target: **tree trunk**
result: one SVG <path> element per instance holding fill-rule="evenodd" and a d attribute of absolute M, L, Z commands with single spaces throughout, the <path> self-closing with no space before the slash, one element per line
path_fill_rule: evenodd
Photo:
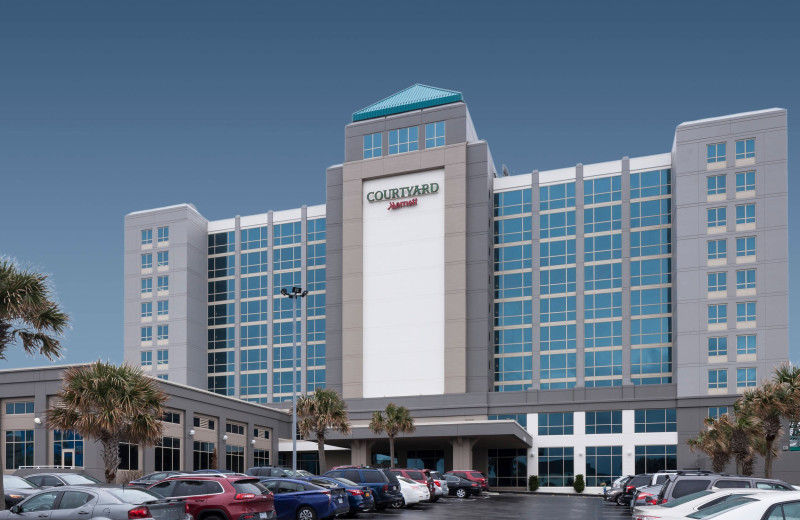
<path fill-rule="evenodd" d="M 110 484 L 115 483 L 116 475 L 120 460 L 119 459 L 119 441 L 118 436 L 111 434 L 101 437 L 102 449 L 102 458 L 104 463 L 106 483 Z"/>
<path fill-rule="evenodd" d="M 765 478 L 771 478 L 772 472 L 772 463 L 773 455 L 772 451 L 775 438 L 768 435 L 765 440 L 766 445 L 765 464 Z"/>
<path fill-rule="evenodd" d="M 394 444 L 394 436 L 389 435 L 390 453 L 390 468 L 394 469 L 395 465 L 395 461 L 394 463 L 395 458 L 394 455 L 395 451 Z"/>
<path fill-rule="evenodd" d="M 318 449 L 319 469 L 319 474 L 321 475 L 325 473 L 327 468 L 324 447 L 324 442 L 325 438 L 324 434 L 318 433 L 317 436 Z"/>

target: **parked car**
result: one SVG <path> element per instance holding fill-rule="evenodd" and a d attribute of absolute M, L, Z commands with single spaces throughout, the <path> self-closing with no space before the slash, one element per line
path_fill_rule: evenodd
<path fill-rule="evenodd" d="M 402 495 L 399 482 L 395 484 L 386 473 L 391 473 L 387 470 L 384 471 L 379 469 L 362 467 L 346 467 L 342 468 L 336 468 L 325 473 L 325 476 L 337 478 L 344 478 L 361 485 L 369 486 L 373 492 L 375 502 L 377 510 L 383 510 L 402 499 Z"/>
<path fill-rule="evenodd" d="M 622 490 L 615 498 L 616 504 L 626 506 L 630 504 L 637 489 L 644 486 L 649 486 L 652 479 L 653 474 L 649 473 L 639 474 L 635 475 L 626 482 Z"/>
<path fill-rule="evenodd" d="M 481 490 L 485 491 L 489 491 L 488 483 L 488 479 L 482 472 L 475 470 L 453 470 L 444 474 L 446 475 L 453 475 L 473 481 L 479 483 Z"/>
<path fill-rule="evenodd" d="M 750 488 L 734 488 L 736 489 L 712 490 L 699 491 L 672 501 L 666 504 L 635 507 L 632 514 L 633 520 L 649 520 L 655 518 L 666 520 L 681 518 L 693 513 L 707 509 L 719 503 L 726 502 L 743 496 L 747 496 L 757 493 L 763 493 L 769 491 Z"/>
<path fill-rule="evenodd" d="M 305 520 L 328 519 L 340 515 L 348 513 L 350 508 L 345 489 L 339 486 L 323 487 L 304 480 L 284 478 L 270 478 L 260 481 L 274 496 L 275 509 L 277 514 L 277 520 Z"/>
<path fill-rule="evenodd" d="M 258 478 L 227 475 L 185 474 L 170 477 L 151 486 L 147 489 L 166 498 L 182 498 L 185 502 L 189 513 L 197 520 L 238 520 L 247 517 L 257 520 L 270 520 L 275 518 L 275 510 L 273 496 L 259 483 Z"/>
<path fill-rule="evenodd" d="M 60 487 L 70 485 L 90 485 L 99 484 L 100 481 L 92 477 L 79 473 L 68 473 L 38 473 L 25 476 L 26 480 L 41 488 Z"/>
<path fill-rule="evenodd" d="M 66 486 L 39 491 L 7 511 L 0 511 L 0 519 L 50 518 L 65 519 L 109 519 L 116 520 L 139 519 L 172 520 L 192 520 L 186 509 L 186 505 L 182 500 L 165 499 L 147 490 L 127 487 L 111 487 Z"/>
<path fill-rule="evenodd" d="M 430 471 L 429 475 L 433 481 L 435 486 L 435 493 L 437 497 L 445 496 L 449 496 L 449 491 L 445 477 L 440 473 L 436 471 Z"/>
<path fill-rule="evenodd" d="M 350 508 L 349 515 L 354 516 L 361 512 L 365 512 L 373 510 L 375 506 L 374 496 L 372 490 L 367 486 L 363 486 L 343 478 L 337 478 L 322 476 L 313 476 L 311 477 L 303 477 L 302 480 L 306 480 L 317 485 L 322 485 L 321 481 L 326 481 L 337 484 L 344 488 L 346 492 Z"/>
<path fill-rule="evenodd" d="M 262 467 L 257 467 L 249 468 L 246 472 L 247 475 L 260 477 L 293 478 L 312 476 L 315 476 L 311 473 L 304 470 L 297 470 L 296 474 L 291 468 L 270 466 L 264 466 Z"/>
<path fill-rule="evenodd" d="M 417 482 L 424 485 L 428 488 L 429 500 L 434 502 L 440 498 L 435 495 L 435 485 L 427 470 L 404 468 L 392 468 L 391 472 L 399 476 L 401 476 Z"/>
<path fill-rule="evenodd" d="M 30 495 L 40 490 L 41 489 L 21 477 L 12 475 L 3 475 L 3 486 L 5 497 L 5 509 L 9 509 L 13 506 L 19 503 Z"/>
<path fill-rule="evenodd" d="M 183 472 L 173 471 L 162 471 L 148 474 L 134 480 L 132 480 L 126 485 L 133 487 L 138 487 L 145 488 L 155 483 L 172 476 L 184 474 Z"/>
<path fill-rule="evenodd" d="M 624 491 L 625 483 L 631 479 L 633 475 L 626 475 L 615 480 L 610 488 L 605 489 L 604 494 L 604 500 L 606 501 L 615 502 L 618 495 Z"/>
<path fill-rule="evenodd" d="M 716 488 L 751 488 L 782 491 L 792 491 L 792 487 L 785 482 L 775 479 L 768 479 L 749 476 L 745 476 L 704 472 L 680 472 L 665 483 L 658 496 L 657 503 L 660 505 L 696 492 Z"/>
<path fill-rule="evenodd" d="M 636 489 L 629 504 L 630 507 L 652 505 L 656 505 L 657 496 L 667 479 L 684 471 L 669 471 L 661 470 L 652 474 L 650 485 L 641 486 Z"/>
<path fill-rule="evenodd" d="M 445 477 L 449 491 L 449 495 L 453 495 L 459 498 L 466 498 L 470 496 L 480 494 L 481 490 L 480 484 L 476 482 L 452 475 L 445 474 Z"/>
<path fill-rule="evenodd" d="M 429 488 L 427 483 L 422 483 L 403 476 L 398 476 L 402 495 L 402 501 L 393 505 L 397 508 L 402 507 L 409 507 L 420 502 L 425 502 L 429 501 L 431 497 Z"/>
<path fill-rule="evenodd" d="M 716 505 L 701 512 L 693 513 L 685 517 L 692 519 L 701 518 L 700 514 L 715 514 L 714 520 L 751 520 L 755 519 L 776 520 L 792 520 L 800 518 L 800 492 L 794 490 L 789 492 L 756 494 L 739 498 L 738 500 Z"/>

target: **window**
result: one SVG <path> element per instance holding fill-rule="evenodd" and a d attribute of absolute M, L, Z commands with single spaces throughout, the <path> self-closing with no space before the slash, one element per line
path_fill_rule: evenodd
<path fill-rule="evenodd" d="M 261 449 L 254 449 L 253 454 L 254 452 L 254 464 L 256 467 L 269 466 L 270 464 L 269 450 Z"/>
<path fill-rule="evenodd" d="M 497 448 L 488 450 L 488 466 L 495 471 L 489 471 L 489 485 L 504 487 L 525 487 L 527 482 L 528 458 L 527 449 L 513 448 Z M 417 452 L 409 452 L 408 458 L 410 467 L 444 469 L 444 452 L 440 450 L 421 450 Z M 412 455 L 416 455 L 412 463 Z"/>
<path fill-rule="evenodd" d="M 505 216 L 522 214 L 531 212 L 531 189 L 525 189 L 523 190 L 517 190 L 495 193 L 494 196 L 494 216 Z"/>
<path fill-rule="evenodd" d="M 148 269 L 152 268 L 153 257 L 151 253 L 146 253 L 148 254 L 141 254 L 141 269 Z"/>
<path fill-rule="evenodd" d="M 726 160 L 726 143 L 707 144 L 707 164 L 724 163 Z"/>
<path fill-rule="evenodd" d="M 176 424 L 181 424 L 180 413 L 170 411 L 166 411 L 163 416 L 162 421 L 167 423 Z"/>
<path fill-rule="evenodd" d="M 157 233 L 158 244 L 162 244 L 170 242 L 169 241 L 169 227 L 164 226 L 166 227 L 159 227 L 157 231 L 158 235 Z"/>
<path fill-rule="evenodd" d="M 588 446 L 586 449 L 586 486 L 598 487 L 610 486 L 613 481 L 622 475 L 622 446 L 608 446 L 596 447 Z"/>
<path fill-rule="evenodd" d="M 157 287 L 159 292 L 164 291 L 168 291 L 169 289 L 169 276 L 159 276 L 158 279 L 157 283 Z"/>
<path fill-rule="evenodd" d="M 551 448 L 538 448 L 538 474 L 541 487 L 560 487 L 571 486 L 574 481 L 574 447 L 551 447 Z"/>
<path fill-rule="evenodd" d="M 414 126 L 389 131 L 389 155 L 391 155 L 418 150 L 418 127 Z"/>
<path fill-rule="evenodd" d="M 676 409 L 640 409 L 635 411 L 635 433 L 666 432 L 677 432 Z"/>
<path fill-rule="evenodd" d="M 180 471 L 181 467 L 181 461 L 180 438 L 168 437 L 163 437 L 160 443 L 155 446 L 155 471 Z"/>
<path fill-rule="evenodd" d="M 152 295 L 153 289 L 152 278 L 141 278 L 141 296 L 148 296 Z"/>
<path fill-rule="evenodd" d="M 708 337 L 708 356 L 714 357 L 715 356 L 727 356 L 727 337 L 721 336 L 723 337 Z"/>
<path fill-rule="evenodd" d="M 226 423 L 226 433 L 241 435 L 245 435 L 245 426 L 240 424 Z"/>
<path fill-rule="evenodd" d="M 708 260 L 726 259 L 727 255 L 727 243 L 725 239 L 719 239 L 717 240 L 712 240 L 708 241 L 707 256 Z"/>
<path fill-rule="evenodd" d="M 740 302 L 736 304 L 737 310 L 737 322 L 756 322 L 756 302 Z"/>
<path fill-rule="evenodd" d="M 630 254 L 632 258 L 637 257 L 661 255 L 666 255 L 671 253 L 671 228 L 662 228 L 660 229 L 654 229 L 643 231 L 632 231 L 630 234 Z"/>
<path fill-rule="evenodd" d="M 152 327 L 141 327 L 141 332 L 140 336 L 142 342 L 152 341 Z"/>
<path fill-rule="evenodd" d="M 573 412 L 565 413 L 540 413 L 538 416 L 538 435 L 573 435 Z"/>
<path fill-rule="evenodd" d="M 379 131 L 378 133 L 369 134 L 363 136 L 363 159 L 367 159 L 382 156 L 382 135 Z"/>
<path fill-rule="evenodd" d="M 119 461 L 118 470 L 139 470 L 139 462 L 138 445 L 121 442 L 118 444 Z M 62 499 L 62 503 L 67 498 L 66 495 Z"/>
<path fill-rule="evenodd" d="M 727 304 L 713 304 L 708 306 L 708 313 L 707 311 L 708 324 L 720 324 L 727 323 Z"/>
<path fill-rule="evenodd" d="M 15 470 L 22 466 L 32 466 L 34 462 L 34 430 L 7 430 L 5 433 L 5 441 L 6 445 L 5 452 L 5 470 Z"/>
<path fill-rule="evenodd" d="M 635 474 L 648 473 L 654 473 L 663 470 L 677 470 L 677 445 L 652 445 L 648 446 L 635 446 Z"/>
<path fill-rule="evenodd" d="M 207 442 L 194 441 L 193 446 L 193 470 L 197 470 L 212 469 L 212 459 L 216 459 L 215 450 L 215 443 Z"/>
<path fill-rule="evenodd" d="M 631 261 L 631 286 L 657 285 L 671 283 L 671 259 L 666 258 L 656 259 L 636 261 Z M 585 290 L 592 290 L 588 285 Z M 589 280 L 589 276 L 585 276 L 585 280 Z"/>
<path fill-rule="evenodd" d="M 755 138 L 747 138 L 749 139 L 738 140 L 735 142 L 736 160 L 746 159 L 755 157 Z"/>
<path fill-rule="evenodd" d="M 650 288 L 652 289 L 634 290 L 631 291 L 631 315 L 634 316 L 656 314 L 665 314 L 671 312 L 671 288 Z"/>
<path fill-rule="evenodd" d="M 167 300 L 159 300 L 157 303 L 157 315 L 160 316 L 167 316 L 169 313 L 169 301 Z"/>
<path fill-rule="evenodd" d="M 726 226 L 727 220 L 727 207 L 718 207 L 716 208 L 711 208 L 707 209 L 707 226 L 710 228 L 718 227 L 722 227 Z"/>
<path fill-rule="evenodd" d="M 668 169 L 630 174 L 630 198 L 633 199 L 669 195 L 671 192 L 670 173 L 672 172 Z"/>
<path fill-rule="evenodd" d="M 710 390 L 715 389 L 723 389 L 727 388 L 727 369 L 715 369 L 708 371 L 708 387 Z"/>
<path fill-rule="evenodd" d="M 226 445 L 226 469 L 233 472 L 244 473 L 244 446 L 238 446 Z"/>
<path fill-rule="evenodd" d="M 755 289 L 756 285 L 756 269 L 748 269 L 744 270 L 739 270 L 736 274 L 737 284 L 736 286 L 737 290 L 751 289 Z"/>
<path fill-rule="evenodd" d="M 425 148 L 431 148 L 444 146 L 445 142 L 445 122 L 443 121 L 432 123 L 425 124 Z"/>
<path fill-rule="evenodd" d="M 152 302 L 143 302 L 145 303 L 141 303 L 141 318 L 148 318 L 152 317 L 152 313 L 153 311 Z"/>
<path fill-rule="evenodd" d="M 168 365 L 169 361 L 169 351 L 165 349 L 157 350 L 157 364 L 159 367 Z"/>
<path fill-rule="evenodd" d="M 153 233 L 152 229 L 144 229 L 142 230 L 141 231 L 141 244 L 144 245 L 148 245 L 152 244 L 153 240 Z"/>
<path fill-rule="evenodd" d="M 757 351 L 757 339 L 756 335 L 741 335 L 737 337 L 737 355 L 755 355 Z"/>
<path fill-rule="evenodd" d="M 540 211 L 544 211 L 567 208 L 575 206 L 575 182 L 558 184 L 540 187 Z"/>
<path fill-rule="evenodd" d="M 167 267 L 169 264 L 169 251 L 159 251 L 157 254 L 157 266 L 160 267 Z"/>
<path fill-rule="evenodd" d="M 740 172 L 736 173 L 736 193 L 740 192 L 755 191 L 755 171 L 748 171 L 746 172 Z"/>
<path fill-rule="evenodd" d="M 756 237 L 753 236 L 749 237 L 742 237 L 736 238 L 736 257 L 747 257 L 756 255 Z"/>
<path fill-rule="evenodd" d="M 83 468 L 84 458 L 84 444 L 83 437 L 78 433 L 71 430 L 62 431 L 60 430 L 55 430 L 53 436 L 54 436 L 53 451 L 53 464 L 57 466 L 71 466 L 79 468 Z"/>
<path fill-rule="evenodd" d="M 141 360 L 140 365 L 143 366 L 152 366 L 152 351 L 142 351 L 140 354 L 140 358 Z"/>
<path fill-rule="evenodd" d="M 598 204 L 621 200 L 621 176 L 615 176 L 584 181 L 584 205 Z"/>
<path fill-rule="evenodd" d="M 756 217 L 756 210 L 755 203 L 749 203 L 751 204 L 737 205 L 736 208 L 736 225 L 744 224 L 755 223 Z"/>
<path fill-rule="evenodd" d="M 630 202 L 630 228 L 645 227 L 660 225 L 665 225 L 671 223 L 671 199 L 667 198 L 663 198 L 637 202 Z M 587 227 L 586 232 L 599 231 L 603 231 L 606 229 L 592 229 Z M 614 206 L 615 209 L 621 206 Z M 585 219 L 586 223 L 590 221 Z"/>
<path fill-rule="evenodd" d="M 756 386 L 756 367 L 750 367 L 746 368 L 737 368 L 737 389 L 752 387 Z"/>
<path fill-rule="evenodd" d="M 5 402 L 5 411 L 6 415 L 15 415 L 34 414 L 34 401 L 18 401 L 16 402 Z"/>
<path fill-rule="evenodd" d="M 586 412 L 585 417 L 585 434 L 607 434 L 622 433 L 622 413 L 619 409 L 614 411 L 606 411 Z"/>
<path fill-rule="evenodd" d="M 159 374 L 155 377 L 160 380 L 169 380 L 169 378 L 168 374 Z"/>
<path fill-rule="evenodd" d="M 723 175 L 716 175 L 707 177 L 707 195 L 720 195 L 726 193 L 726 175 L 722 174 Z"/>
<path fill-rule="evenodd" d="M 231 231 L 229 232 L 223 232 L 211 234 L 208 235 L 208 254 L 213 255 L 234 252 L 235 248 L 235 233 Z"/>
<path fill-rule="evenodd" d="M 714 272 L 707 274 L 707 288 L 708 292 L 727 291 L 727 272 Z"/>
<path fill-rule="evenodd" d="M 240 235 L 241 250 L 258 249 L 268 248 L 268 226 L 263 226 L 261 227 L 249 228 L 241 230 Z"/>
<path fill-rule="evenodd" d="M 162 340 L 168 340 L 169 338 L 169 326 L 167 325 L 159 325 L 157 328 L 157 338 L 159 341 Z"/>
<path fill-rule="evenodd" d="M 723 415 L 728 415 L 728 406 L 720 406 L 718 407 L 708 407 L 708 417 L 715 419 L 717 419 Z"/>

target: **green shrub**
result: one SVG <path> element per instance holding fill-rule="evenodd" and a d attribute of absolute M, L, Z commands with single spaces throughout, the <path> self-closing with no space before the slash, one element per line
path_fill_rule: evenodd
<path fill-rule="evenodd" d="M 584 491 L 585 487 L 584 477 L 582 474 L 578 474 L 575 478 L 573 485 L 573 489 L 574 488 L 576 492 L 580 493 Z"/>
<path fill-rule="evenodd" d="M 536 491 L 539 487 L 539 480 L 537 475 L 531 475 L 529 478 L 528 486 L 530 491 Z"/>

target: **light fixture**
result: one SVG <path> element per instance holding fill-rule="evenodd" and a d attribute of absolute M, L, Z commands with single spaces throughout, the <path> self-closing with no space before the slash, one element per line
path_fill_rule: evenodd
<path fill-rule="evenodd" d="M 227 441 L 228 439 L 228 437 L 226 433 L 225 435 L 223 435 L 222 439 L 223 441 Z"/>
<path fill-rule="evenodd" d="M 627 455 L 629 456 L 633 454 L 632 453 L 629 449 L 629 451 L 627 451 Z"/>
<path fill-rule="evenodd" d="M 195 431 L 194 429 L 190 429 L 188 433 L 190 437 L 195 435 Z"/>
<path fill-rule="evenodd" d="M 35 417 L 34 419 L 34 423 L 38 425 L 42 423 L 41 419 L 39 417 Z"/>
<path fill-rule="evenodd" d="M 256 439 L 253 439 L 250 441 L 251 445 L 255 445 L 256 443 Z"/>
<path fill-rule="evenodd" d="M 583 456 L 583 452 L 581 451 L 579 451 L 578 454 L 578 456 Z"/>

